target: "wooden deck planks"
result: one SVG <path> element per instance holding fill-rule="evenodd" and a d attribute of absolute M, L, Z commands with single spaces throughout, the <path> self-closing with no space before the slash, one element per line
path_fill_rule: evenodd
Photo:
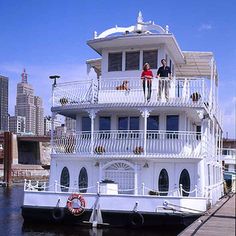
<path fill-rule="evenodd" d="M 188 227 L 182 232 L 178 235 L 181 236 L 187 236 L 191 235 L 202 236 L 223 236 L 221 235 L 230 236 L 235 236 L 235 224 L 236 220 L 235 203 L 235 194 L 230 196 L 230 198 L 227 196 L 225 197 L 210 210 L 209 212 L 210 213 L 203 216 L 196 220 L 193 224 Z"/>

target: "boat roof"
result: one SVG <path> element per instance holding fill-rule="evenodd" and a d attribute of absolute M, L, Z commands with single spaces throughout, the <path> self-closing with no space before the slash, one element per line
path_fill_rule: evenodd
<path fill-rule="evenodd" d="M 142 13 L 140 11 L 137 18 L 137 24 L 133 26 L 125 27 L 120 27 L 116 26 L 112 28 L 106 30 L 97 36 L 97 32 L 94 33 L 94 39 L 87 41 L 88 45 L 101 55 L 102 55 L 102 50 L 107 50 L 109 49 L 116 50 L 128 48 L 137 47 L 148 48 L 153 47 L 157 47 L 157 45 L 165 45 L 175 63 L 175 75 L 178 77 L 205 77 L 210 78 L 215 74 L 217 79 L 217 73 L 213 53 L 211 52 L 189 51 L 182 51 L 179 46 L 173 34 L 169 32 L 169 26 L 167 25 L 165 29 L 151 21 L 147 22 L 143 21 Z M 101 76 L 101 59 L 91 59 L 86 62 L 90 67 L 94 68 L 97 73 Z"/>
<path fill-rule="evenodd" d="M 212 64 L 216 65 L 215 64 L 213 52 L 188 51 L 183 51 L 184 58 L 185 62 L 184 64 L 178 64 L 178 62 L 175 66 L 176 74 L 177 77 L 194 77 L 192 76 L 201 77 L 208 77 L 210 78 L 212 71 Z M 214 72 L 215 73 L 217 74 L 216 68 Z"/>

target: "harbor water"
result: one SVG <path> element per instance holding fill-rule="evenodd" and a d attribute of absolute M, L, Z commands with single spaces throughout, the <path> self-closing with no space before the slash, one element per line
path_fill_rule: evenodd
<path fill-rule="evenodd" d="M 21 215 L 21 208 L 23 201 L 23 185 L 15 185 L 9 188 L 0 187 L 0 236 L 22 236 L 20 235 L 28 236 L 45 235 L 52 236 L 56 235 L 65 236 L 75 235 L 78 236 L 110 236 L 108 235 L 117 236 L 161 236 L 159 235 L 169 236 L 176 235 L 184 229 L 178 228 L 179 229 L 168 227 L 170 228 L 150 229 L 98 229 L 90 229 L 82 227 L 77 226 L 59 225 L 43 224 L 39 222 L 32 224 L 24 224 L 24 221 Z"/>

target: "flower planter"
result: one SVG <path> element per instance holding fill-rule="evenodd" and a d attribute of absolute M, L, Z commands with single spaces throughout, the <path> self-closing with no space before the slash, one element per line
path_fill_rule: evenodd
<path fill-rule="evenodd" d="M 139 155 L 143 153 L 144 151 L 143 147 L 139 146 L 135 148 L 133 152 L 135 152 L 133 153 Z"/>

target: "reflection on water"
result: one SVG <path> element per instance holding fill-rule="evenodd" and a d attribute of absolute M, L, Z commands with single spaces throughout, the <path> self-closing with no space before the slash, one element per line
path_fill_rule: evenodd
<path fill-rule="evenodd" d="M 90 229 L 76 226 L 54 225 L 38 223 L 32 224 L 24 224 L 23 219 L 21 215 L 21 207 L 23 200 L 23 186 L 15 186 L 11 188 L 0 188 L 0 235 L 9 236 L 34 236 L 39 235 L 54 236 L 58 235 L 63 236 L 110 236 L 110 235 L 115 236 L 159 236 L 163 235 L 168 236 L 177 235 L 182 229 L 171 228 L 165 229 L 164 228 L 158 229 L 119 229 L 115 228 L 111 229 Z"/>

